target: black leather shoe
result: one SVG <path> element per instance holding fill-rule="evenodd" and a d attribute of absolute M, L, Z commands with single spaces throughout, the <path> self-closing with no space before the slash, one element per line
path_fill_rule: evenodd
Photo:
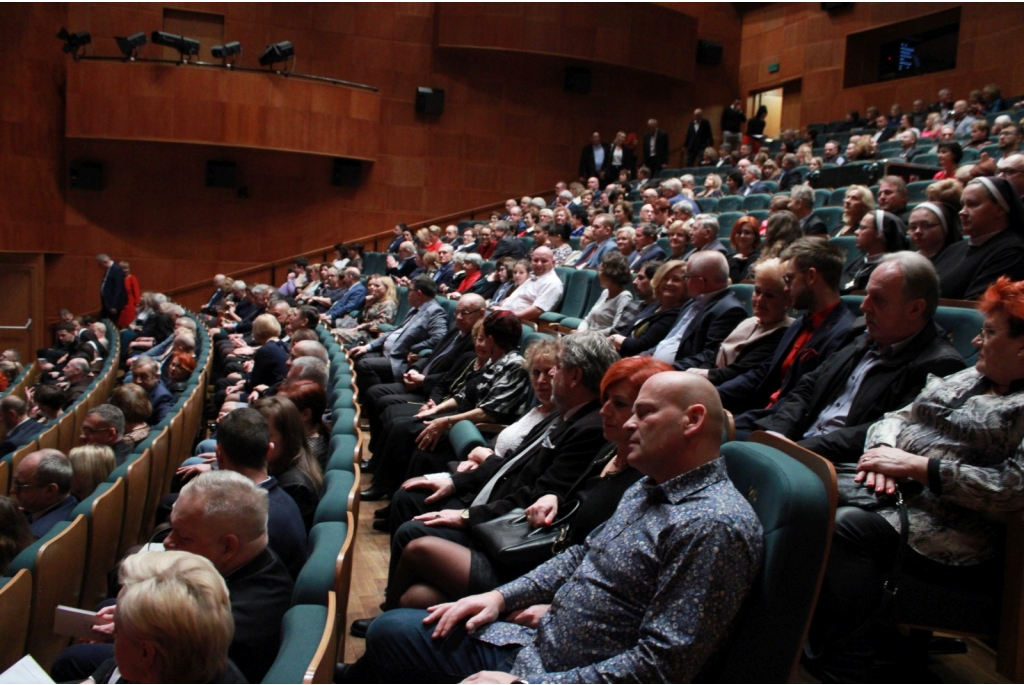
<path fill-rule="evenodd" d="M 374 520 L 372 524 L 373 530 L 386 533 L 390 533 L 390 521 L 387 519 L 382 519 L 378 520 Z"/>
<path fill-rule="evenodd" d="M 379 501 L 389 498 L 390 494 L 387 490 L 373 486 L 371 488 L 360 492 L 360 497 L 362 501 L 372 502 Z"/>
<path fill-rule="evenodd" d="M 382 520 L 387 520 L 391 514 L 391 508 L 390 504 L 386 506 L 381 508 L 374 511 L 374 519 Z"/>
<path fill-rule="evenodd" d="M 334 675 L 334 683 L 349 683 L 349 673 L 351 665 L 340 662 L 336 663 Z"/>
<path fill-rule="evenodd" d="M 350 629 L 350 634 L 354 637 L 361 638 L 365 638 L 368 629 L 370 625 L 374 620 L 374 618 L 366 618 L 362 619 L 358 619 L 352 622 Z"/>

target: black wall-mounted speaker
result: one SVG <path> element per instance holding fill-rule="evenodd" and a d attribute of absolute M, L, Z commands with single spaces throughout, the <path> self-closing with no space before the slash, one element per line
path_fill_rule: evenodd
<path fill-rule="evenodd" d="M 95 162 L 82 161 L 78 160 L 70 163 L 69 170 L 69 185 L 71 189 L 92 190 L 98 191 L 103 189 L 103 167 L 101 163 Z"/>
<path fill-rule="evenodd" d="M 576 67 L 567 67 L 565 71 L 564 82 L 564 89 L 566 92 L 582 94 L 589 94 L 591 90 L 592 80 L 592 72 L 590 68 Z"/>
<path fill-rule="evenodd" d="M 697 63 L 703 65 L 718 65 L 722 63 L 723 47 L 721 43 L 710 41 L 699 40 L 697 48 Z"/>
<path fill-rule="evenodd" d="M 833 13 L 843 11 L 850 9 L 855 5 L 851 2 L 823 2 L 820 3 L 822 11 L 829 13 Z"/>
<path fill-rule="evenodd" d="M 361 171 L 362 165 L 360 161 L 356 160 L 338 158 L 333 160 L 332 177 L 332 184 L 336 186 L 349 187 L 358 187 L 361 179 Z"/>
<path fill-rule="evenodd" d="M 208 187 L 223 188 L 234 188 L 236 180 L 236 165 L 234 162 L 226 161 L 208 160 L 207 165 L 206 184 Z"/>
<path fill-rule="evenodd" d="M 416 97 L 416 113 L 434 116 L 438 116 L 443 114 L 445 101 L 445 91 L 441 89 L 435 89 L 424 87 L 418 87 Z"/>

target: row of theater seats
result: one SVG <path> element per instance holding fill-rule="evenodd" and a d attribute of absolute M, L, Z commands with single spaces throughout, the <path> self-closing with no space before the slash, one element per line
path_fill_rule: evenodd
<path fill-rule="evenodd" d="M 857 128 L 844 133 L 837 130 L 845 127 L 847 123 L 845 119 L 826 123 L 820 122 L 807 124 L 806 130 L 815 130 L 819 132 L 819 141 L 823 136 L 827 139 L 837 139 L 841 137 L 847 140 L 851 135 L 867 133 L 871 134 L 876 133 L 875 129 L 865 128 Z M 1016 120 L 1019 110 L 1009 109 L 989 113 L 984 116 L 991 126 L 999 116 L 1006 115 Z M 1024 96 L 1002 97 L 1003 103 L 1015 103 L 1023 100 Z M 781 145 L 781 140 L 772 145 Z"/>
<path fill-rule="evenodd" d="M 28 652 L 47 670 L 58 653 L 69 644 L 69 638 L 53 633 L 53 616 L 57 604 L 90 609 L 107 597 L 107 577 L 127 548 L 148 540 L 157 501 L 168 492 L 175 469 L 191 450 L 193 439 L 201 424 L 205 386 L 211 363 L 209 337 L 201 325 L 197 330 L 197 369 L 175 406 L 112 474 L 75 508 L 68 520 L 60 523 L 13 559 L 6 578 L 0 579 L 0 619 L 5 627 L 0 636 L 0 668 L 5 668 Z M 56 426 L 40 435 L 39 440 L 12 454 L 11 465 L 36 448 L 54 446 L 66 453 L 73 445 L 88 410 L 106 401 L 116 382 L 119 336 L 108 324 L 108 338 L 114 346 L 95 382 Z"/>

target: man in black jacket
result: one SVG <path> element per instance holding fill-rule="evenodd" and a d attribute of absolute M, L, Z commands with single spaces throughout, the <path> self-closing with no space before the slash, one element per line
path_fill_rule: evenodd
<path fill-rule="evenodd" d="M 929 374 L 944 376 L 965 368 L 961 356 L 931 320 L 939 299 L 938 277 L 930 260 L 916 253 L 906 251 L 888 255 L 871 275 L 862 306 L 866 326 L 850 330 L 852 340 L 833 354 L 817 369 L 804 375 L 795 388 L 774 406 L 769 414 L 755 422 L 755 428 L 777 432 L 836 462 L 855 463 L 864 450 L 864 441 L 868 428 L 887 412 L 897 410 L 911 403 L 923 387 Z"/>
<path fill-rule="evenodd" d="M 695 109 L 693 119 L 688 127 L 684 145 L 687 155 L 687 166 L 693 166 L 702 158 L 705 148 L 714 146 L 713 135 L 710 122 L 703 118 L 702 109 Z"/>
<path fill-rule="evenodd" d="M 798 184 L 791 189 L 789 209 L 798 219 L 804 235 L 815 235 L 828 236 L 828 229 L 825 223 L 818 217 L 813 214 L 815 199 L 814 189 L 806 184 Z"/>
<path fill-rule="evenodd" d="M 506 221 L 500 220 L 493 224 L 492 230 L 496 246 L 490 258 L 491 261 L 496 261 L 503 257 L 509 257 L 516 260 L 523 259 L 526 253 L 524 245 L 515 235 Z"/>
<path fill-rule="evenodd" d="M 724 406 L 735 414 L 737 430 L 748 420 L 750 425 L 765 413 L 768 408 L 793 389 L 804 374 L 818 367 L 843 341 L 855 318 L 839 299 L 839 285 L 843 264 L 843 256 L 839 248 L 817 238 L 804 237 L 796 241 L 782 253 L 781 258 L 785 263 L 784 280 L 787 284 L 794 308 L 806 312 L 790 326 L 771 360 L 717 387 Z"/>
<path fill-rule="evenodd" d="M 517 450 L 500 458 L 493 456 L 473 471 L 459 472 L 448 478 L 425 477 L 408 480 L 393 499 L 391 510 L 392 550 L 389 574 L 394 573 L 405 547 L 415 538 L 431 535 L 469 545 L 471 527 L 500 516 L 518 507 L 526 508 L 544 494 L 553 494 L 565 499 L 604 444 L 599 398 L 600 381 L 617 356 L 605 338 L 597 333 L 585 332 L 562 338 L 557 364 L 552 371 L 552 394 L 559 416 L 542 427 L 535 427 L 523 440 Z M 357 631 L 366 625 L 352 627 Z"/>
<path fill-rule="evenodd" d="M 648 122 L 648 130 L 644 137 L 644 146 L 642 155 L 645 166 L 649 168 L 652 176 L 656 178 L 661 169 L 667 164 L 669 155 L 669 140 L 667 132 L 658 128 L 658 120 L 651 118 Z"/>
<path fill-rule="evenodd" d="M 120 266 L 116 263 L 106 254 L 99 254 L 96 258 L 98 264 L 105 272 L 100 288 L 101 300 L 101 316 L 117 322 L 121 311 L 126 305 L 128 299 L 124 273 Z"/>
<path fill-rule="evenodd" d="M 582 149 L 579 165 L 579 176 L 582 183 L 592 177 L 596 177 L 603 182 L 611 162 L 611 155 L 610 146 L 601 142 L 600 132 L 593 132 L 591 142 Z"/>

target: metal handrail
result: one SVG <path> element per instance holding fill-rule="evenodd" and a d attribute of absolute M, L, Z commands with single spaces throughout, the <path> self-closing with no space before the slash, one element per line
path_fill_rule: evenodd
<path fill-rule="evenodd" d="M 29 318 L 24 326 L 0 326 L 0 330 L 27 330 L 31 327 L 33 319 Z"/>

